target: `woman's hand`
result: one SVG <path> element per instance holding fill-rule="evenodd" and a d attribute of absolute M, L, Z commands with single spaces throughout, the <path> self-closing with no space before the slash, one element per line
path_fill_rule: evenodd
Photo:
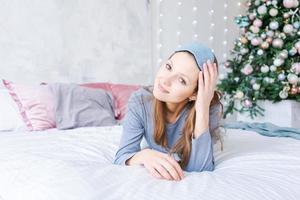
<path fill-rule="evenodd" d="M 211 101 L 214 95 L 214 91 L 216 86 L 218 74 L 217 70 L 217 66 L 216 63 L 212 63 L 209 61 L 203 65 L 203 71 L 200 71 L 199 74 L 197 98 L 195 103 L 196 115 L 196 120 L 193 138 L 197 138 L 198 137 L 207 130 L 209 129 L 209 110 Z"/>
<path fill-rule="evenodd" d="M 198 90 L 197 97 L 195 105 L 196 111 L 199 112 L 207 111 L 208 108 L 209 110 L 210 103 L 214 95 L 214 92 L 217 82 L 218 75 L 216 63 L 211 63 L 210 59 L 207 61 L 208 62 L 203 64 L 203 71 L 199 71 L 198 86 Z"/>
<path fill-rule="evenodd" d="M 151 175 L 157 178 L 170 180 L 174 180 L 178 181 L 182 179 L 183 179 L 184 175 L 183 176 L 183 171 L 180 166 L 174 158 L 167 154 L 155 150 L 147 149 L 143 149 L 132 157 L 132 158 L 127 161 L 128 166 L 129 165 L 136 164 L 143 164 L 148 171 L 149 171 Z"/>

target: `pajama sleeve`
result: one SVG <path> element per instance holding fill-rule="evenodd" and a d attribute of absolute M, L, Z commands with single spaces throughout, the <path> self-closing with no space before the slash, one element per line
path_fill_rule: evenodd
<path fill-rule="evenodd" d="M 139 98 L 140 97 L 135 94 L 133 94 L 130 98 L 128 102 L 127 108 L 127 112 L 125 116 L 122 124 L 123 128 L 123 130 L 120 142 L 119 148 L 115 155 L 114 164 L 123 165 L 125 165 L 125 162 L 134 155 L 141 150 L 140 144 L 144 134 L 144 125 L 142 112 L 143 106 L 142 108 L 141 103 Z"/>
<path fill-rule="evenodd" d="M 209 122 L 209 129 L 205 130 L 198 138 L 194 139 L 192 139 L 191 144 L 192 142 L 191 149 L 190 158 L 188 164 L 185 169 L 185 171 L 199 171 L 197 172 L 206 171 L 213 171 L 214 169 L 214 165 L 213 146 L 211 134 L 211 130 L 214 130 L 218 125 L 218 116 L 220 109 L 220 107 L 221 106 L 217 105 L 212 107 L 210 111 Z"/>

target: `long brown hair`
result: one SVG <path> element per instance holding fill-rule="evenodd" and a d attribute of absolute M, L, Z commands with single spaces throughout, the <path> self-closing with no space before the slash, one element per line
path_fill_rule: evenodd
<path fill-rule="evenodd" d="M 189 160 L 191 149 L 191 139 L 194 131 L 196 118 L 195 101 L 189 101 L 186 106 L 190 107 L 189 108 L 183 130 L 183 133 L 169 153 L 177 153 L 180 158 L 181 158 L 180 165 L 184 169 L 187 165 Z M 154 127 L 153 134 L 155 142 L 168 150 L 168 144 L 166 132 L 166 120 L 164 116 L 166 115 L 166 107 L 165 103 L 155 98 L 152 92 L 153 116 Z M 219 123 L 223 112 L 223 106 L 221 102 L 221 94 L 219 91 L 215 91 L 212 99 L 210 104 L 210 108 L 216 105 L 220 105 L 222 109 L 218 116 L 218 121 Z M 212 137 L 215 141 L 219 140 L 221 143 L 221 149 L 223 149 L 223 145 L 219 130 L 220 124 L 218 123 L 217 127 L 212 130 L 210 126 L 210 132 Z M 217 61 L 215 56 L 214 61 L 218 65 Z M 196 92 L 198 90 L 198 86 L 195 89 Z"/>

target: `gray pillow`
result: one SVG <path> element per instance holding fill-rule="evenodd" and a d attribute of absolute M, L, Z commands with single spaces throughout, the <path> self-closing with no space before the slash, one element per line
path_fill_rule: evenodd
<path fill-rule="evenodd" d="M 55 84 L 49 84 L 55 98 L 55 109 L 56 125 L 58 129 L 70 129 L 79 127 L 96 126 L 109 126 L 117 124 L 114 114 L 113 95 L 106 91 L 101 89 L 97 89 L 82 87 L 76 84 L 53 83 Z"/>

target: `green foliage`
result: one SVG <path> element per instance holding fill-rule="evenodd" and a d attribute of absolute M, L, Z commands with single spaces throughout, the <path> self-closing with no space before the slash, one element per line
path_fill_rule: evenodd
<path fill-rule="evenodd" d="M 293 63 L 300 63 L 300 48 L 295 54 L 295 44 L 300 41 L 300 28 L 293 24 L 300 23 L 300 7 L 289 8 L 285 8 L 283 4 L 283 0 L 274 1 L 268 0 L 252 0 L 248 2 L 248 9 L 245 16 L 236 17 L 235 20 L 240 29 L 240 34 L 231 52 L 230 58 L 223 64 L 226 68 L 227 73 L 226 78 L 221 79 L 217 87 L 223 94 L 225 103 L 224 118 L 229 114 L 234 112 L 247 113 L 253 118 L 264 113 L 264 109 L 257 104 L 257 100 L 269 100 L 274 102 L 278 102 L 284 99 L 290 99 L 300 102 L 300 95 L 299 72 L 292 69 Z M 283 31 L 286 24 L 294 25 L 292 32 Z M 292 75 L 298 77 L 298 82 L 291 82 L 287 77 Z M 271 22 L 278 22 L 278 28 L 272 29 L 270 25 Z M 281 40 L 282 45 L 277 46 L 273 44 L 275 39 Z M 275 16 L 271 16 L 270 11 L 276 9 L 279 13 Z M 261 26 L 255 26 L 255 20 L 261 22 Z M 258 46 L 253 43 L 254 38 L 259 40 Z M 285 75 L 284 79 L 279 78 L 280 73 Z M 245 100 L 252 103 L 250 105 L 245 104 Z M 267 12 L 262 12 L 264 6 Z M 297 89 L 295 94 L 295 88 Z"/>

